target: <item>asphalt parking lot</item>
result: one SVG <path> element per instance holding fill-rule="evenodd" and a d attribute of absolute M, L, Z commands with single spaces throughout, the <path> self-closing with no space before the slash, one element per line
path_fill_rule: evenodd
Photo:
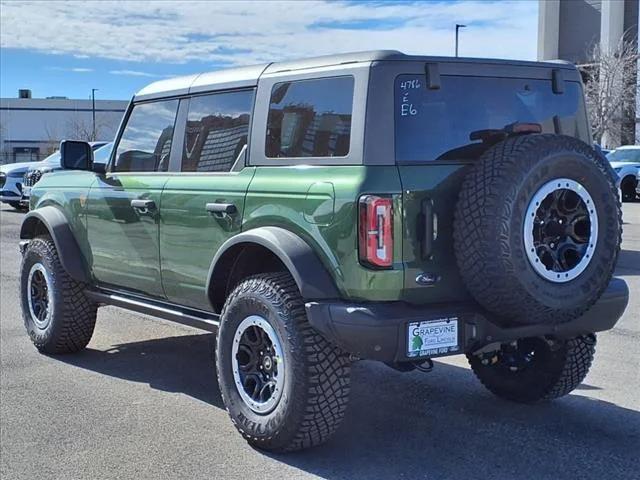
<path fill-rule="evenodd" d="M 617 274 L 627 280 L 632 293 L 628 310 L 614 330 L 599 335 L 595 364 L 583 384 L 570 396 L 548 404 L 523 406 L 496 399 L 479 385 L 460 356 L 437 362 L 433 373 L 400 373 L 373 362 L 358 362 L 353 369 L 351 403 L 343 426 L 328 444 L 309 451 L 287 455 L 269 455 L 250 448 L 235 431 L 223 407 L 214 373 L 212 335 L 111 307 L 101 308 L 94 337 L 86 351 L 75 355 L 49 357 L 37 353 L 24 332 L 19 304 L 19 254 L 17 249 L 19 226 L 23 215 L 3 205 L 0 214 L 0 475 L 1 479 L 211 478 L 438 479 L 452 478 L 611 479 L 638 478 L 640 470 L 640 203 L 624 205 L 624 239 Z"/>

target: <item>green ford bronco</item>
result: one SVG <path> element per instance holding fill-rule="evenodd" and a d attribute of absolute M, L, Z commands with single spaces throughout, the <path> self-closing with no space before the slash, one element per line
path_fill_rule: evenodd
<path fill-rule="evenodd" d="M 222 399 L 236 428 L 253 446 L 272 451 L 293 451 L 322 443 L 335 431 L 344 417 L 349 393 L 351 363 L 358 359 L 378 360 L 398 370 L 431 370 L 433 358 L 464 353 L 482 384 L 502 398 L 528 403 L 565 396 L 582 382 L 592 362 L 597 332 L 613 328 L 627 306 L 628 288 L 622 280 L 612 278 L 621 243 L 621 214 L 613 173 L 605 159 L 592 148 L 579 72 L 570 64 L 409 56 L 393 51 L 373 51 L 233 69 L 156 82 L 135 94 L 121 124 L 108 165 L 93 163 L 91 147 L 83 142 L 61 142 L 63 170 L 46 176 L 32 189 L 31 208 L 21 227 L 21 298 L 27 332 L 38 350 L 50 354 L 78 352 L 90 342 L 100 305 L 113 305 L 217 332 L 216 367 Z"/>

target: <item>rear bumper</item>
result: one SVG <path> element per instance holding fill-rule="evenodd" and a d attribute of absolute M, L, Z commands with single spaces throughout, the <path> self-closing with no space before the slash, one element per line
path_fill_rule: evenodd
<path fill-rule="evenodd" d="M 423 358 L 429 358 L 471 352 L 495 342 L 503 343 L 526 337 L 539 336 L 553 336 L 559 338 L 567 338 L 611 329 L 623 314 L 628 302 L 629 290 L 624 280 L 613 278 L 602 297 L 582 316 L 572 321 L 559 325 L 543 325 L 503 327 L 491 322 L 483 311 L 476 305 L 449 304 L 418 307 L 399 302 L 353 304 L 337 302 L 310 302 L 305 305 L 310 324 L 330 341 L 348 352 L 361 358 L 392 362 L 413 361 Z M 446 352 L 427 356 L 409 357 L 407 353 L 409 323 L 440 319 L 458 320 L 458 348 L 448 348 Z"/>

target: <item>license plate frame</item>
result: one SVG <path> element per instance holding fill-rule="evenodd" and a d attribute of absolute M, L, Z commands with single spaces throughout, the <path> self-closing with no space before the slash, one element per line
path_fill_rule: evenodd
<path fill-rule="evenodd" d="M 430 358 L 457 354 L 461 352 L 461 343 L 462 323 L 458 316 L 453 316 L 434 319 L 423 320 L 407 323 L 406 347 L 405 351 L 408 358 L 428 357 Z"/>

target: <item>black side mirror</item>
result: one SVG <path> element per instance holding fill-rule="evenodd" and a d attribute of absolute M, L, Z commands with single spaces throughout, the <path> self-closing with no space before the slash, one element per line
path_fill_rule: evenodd
<path fill-rule="evenodd" d="M 93 151 L 91 146 L 88 142 L 71 140 L 63 140 L 60 145 L 61 161 L 61 165 L 63 169 L 76 170 L 92 170 L 93 164 Z"/>

